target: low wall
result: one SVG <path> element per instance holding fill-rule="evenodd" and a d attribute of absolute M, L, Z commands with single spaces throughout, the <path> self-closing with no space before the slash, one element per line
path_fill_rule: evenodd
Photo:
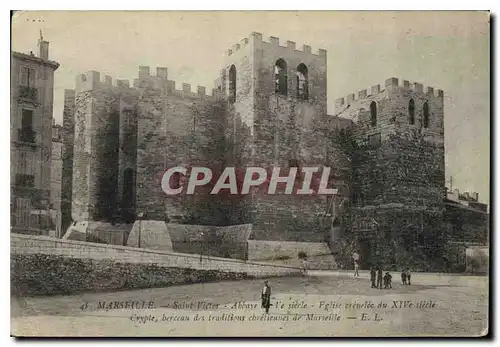
<path fill-rule="evenodd" d="M 110 223 L 94 221 L 79 221 L 71 224 L 61 239 L 70 240 L 94 242 L 107 244 L 124 245 L 131 228 L 132 228 L 132 224 L 123 224 L 111 225 Z"/>
<path fill-rule="evenodd" d="M 97 292 L 170 286 L 175 285 L 226 280 L 235 280 L 253 278 L 245 273 L 172 267 L 163 267 L 152 264 L 136 264 L 116 262 L 112 260 L 100 260 L 77 258 L 44 254 L 12 254 L 11 259 L 11 295 L 18 296 L 36 296 L 67 295 L 85 292 Z"/>
<path fill-rule="evenodd" d="M 223 227 L 215 226 L 177 224 L 170 223 L 166 224 L 173 246 L 174 252 L 197 254 L 201 253 L 216 257 L 240 259 L 247 260 L 247 241 L 252 231 L 251 224 L 236 225 Z"/>
<path fill-rule="evenodd" d="M 310 269 L 336 269 L 337 265 L 329 247 L 325 242 L 304 242 L 282 241 L 270 241 L 248 240 L 248 260 L 270 261 L 293 266 L 300 266 L 300 261 L 298 257 L 299 252 L 303 252 L 307 255 L 308 263 Z"/>
<path fill-rule="evenodd" d="M 484 274 L 488 273 L 489 269 L 489 247 L 483 246 L 470 246 L 466 248 L 465 253 L 467 266 L 466 267 L 466 271 L 472 273 L 480 274 Z"/>
<path fill-rule="evenodd" d="M 130 247 L 134 247 L 157 250 L 170 251 L 174 251 L 173 248 L 172 241 L 165 222 L 161 221 L 137 220 L 134 224 L 127 239 L 126 245 Z"/>
<path fill-rule="evenodd" d="M 110 261 L 109 266 L 110 270 L 116 263 L 127 264 L 135 264 L 149 266 L 153 266 L 157 268 L 173 268 L 207 271 L 213 271 L 238 274 L 254 278 L 262 277 L 299 275 L 299 269 L 291 266 L 283 266 L 254 262 L 248 262 L 232 259 L 209 257 L 202 257 L 198 255 L 143 249 L 114 245 L 90 243 L 81 241 L 64 240 L 41 236 L 32 236 L 16 234 L 11 234 L 11 256 L 15 258 L 20 255 L 24 256 L 41 254 L 51 256 L 77 259 L 82 260 L 92 260 L 91 264 L 96 265 L 95 261 Z M 75 270 L 69 268 L 67 273 Z"/>
<path fill-rule="evenodd" d="M 300 251 L 305 252 L 309 258 L 309 256 L 330 254 L 331 252 L 328 246 L 325 242 L 303 242 L 281 241 L 270 241 L 248 240 L 248 259 L 253 260 L 260 260 L 277 259 L 285 257 L 297 258 Z"/>

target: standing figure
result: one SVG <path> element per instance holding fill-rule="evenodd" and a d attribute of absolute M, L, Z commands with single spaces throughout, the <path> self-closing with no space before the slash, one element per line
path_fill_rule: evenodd
<path fill-rule="evenodd" d="M 405 268 L 401 273 L 401 278 L 403 286 L 404 285 L 406 285 L 407 281 L 406 270 Z"/>
<path fill-rule="evenodd" d="M 308 263 L 307 258 L 304 258 L 301 263 L 300 270 L 301 268 L 301 272 L 303 275 L 307 275 L 308 267 Z"/>
<path fill-rule="evenodd" d="M 359 265 L 357 261 L 355 261 L 354 264 L 354 276 L 357 277 L 355 276 L 359 277 Z"/>
<path fill-rule="evenodd" d="M 378 266 L 377 277 L 377 288 L 382 289 L 383 277 L 383 272 L 381 268 L 379 267 Z"/>
<path fill-rule="evenodd" d="M 261 307 L 264 308 L 266 313 L 269 313 L 269 309 L 271 305 L 270 303 L 271 295 L 271 288 L 269 285 L 267 280 L 265 281 L 264 282 L 264 287 L 262 290 L 261 297 L 262 303 Z"/>
<path fill-rule="evenodd" d="M 384 277 L 384 289 L 392 288 L 392 275 L 388 272 L 387 271 Z"/>
<path fill-rule="evenodd" d="M 411 273 L 409 268 L 407 268 L 406 271 L 406 276 L 408 284 L 409 285 L 411 285 Z"/>
<path fill-rule="evenodd" d="M 372 266 L 370 272 L 371 286 L 371 288 L 376 288 L 376 271 L 375 267 Z"/>

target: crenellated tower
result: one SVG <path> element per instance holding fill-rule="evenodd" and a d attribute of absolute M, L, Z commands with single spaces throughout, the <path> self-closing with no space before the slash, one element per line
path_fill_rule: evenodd
<path fill-rule="evenodd" d="M 397 78 L 388 78 L 383 86 L 376 85 L 336 101 L 336 113 L 341 117 L 351 119 L 354 124 L 351 134 L 354 142 L 352 213 L 353 218 L 352 231 L 359 240 L 365 260 L 388 254 L 404 259 L 407 254 L 418 254 L 411 248 L 416 244 L 439 247 L 441 242 L 442 225 L 438 225 L 443 213 L 445 193 L 444 140 L 444 91 L 403 80 L 401 84 Z M 422 251 L 421 257 L 430 256 L 431 251 Z M 394 247 L 387 254 L 383 247 Z M 394 264 L 395 259 L 386 259 Z"/>
<path fill-rule="evenodd" d="M 313 166 L 331 166 L 328 159 L 329 135 L 327 131 L 326 96 L 327 75 L 326 50 L 320 49 L 314 54 L 310 46 L 304 45 L 301 50 L 297 50 L 295 42 L 287 41 L 285 46 L 280 45 L 278 38 L 272 37 L 266 42 L 259 33 L 253 33 L 228 50 L 222 80 L 228 104 L 228 115 L 229 143 L 233 144 L 232 152 L 233 162 L 243 167 L 252 166 L 264 167 L 269 170 L 278 166 L 284 170 L 294 167 Z M 324 241 L 326 235 L 322 227 L 308 228 L 318 222 L 325 215 L 328 205 L 326 196 L 302 197 L 279 194 L 273 196 L 253 193 L 243 199 L 241 207 L 247 215 L 245 222 L 253 222 L 253 231 L 256 239 L 267 240 L 289 240 Z"/>
<path fill-rule="evenodd" d="M 74 221 L 99 220 L 110 220 L 115 212 L 117 200 L 116 196 L 118 161 L 119 96 L 112 84 L 112 78 L 106 75 L 103 81 L 100 80 L 100 73 L 96 71 L 91 71 L 85 74 L 80 75 L 76 78 L 74 123 L 75 121 L 74 138 L 73 185 L 72 217 Z"/>

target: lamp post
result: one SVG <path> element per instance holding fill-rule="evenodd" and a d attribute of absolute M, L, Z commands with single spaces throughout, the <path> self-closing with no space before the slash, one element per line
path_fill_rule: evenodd
<path fill-rule="evenodd" d="M 204 233 L 203 230 L 200 234 L 201 243 L 200 248 L 200 264 L 202 261 L 202 256 L 204 240 Z"/>

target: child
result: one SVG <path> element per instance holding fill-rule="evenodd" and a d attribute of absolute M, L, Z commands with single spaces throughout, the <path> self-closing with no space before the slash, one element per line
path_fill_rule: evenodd
<path fill-rule="evenodd" d="M 408 285 L 411 285 L 411 273 L 409 268 L 407 268 L 406 271 L 406 276 Z"/>
<path fill-rule="evenodd" d="M 385 276 L 384 277 L 384 289 L 391 288 L 392 290 L 392 277 L 389 272 L 386 272 Z"/>

